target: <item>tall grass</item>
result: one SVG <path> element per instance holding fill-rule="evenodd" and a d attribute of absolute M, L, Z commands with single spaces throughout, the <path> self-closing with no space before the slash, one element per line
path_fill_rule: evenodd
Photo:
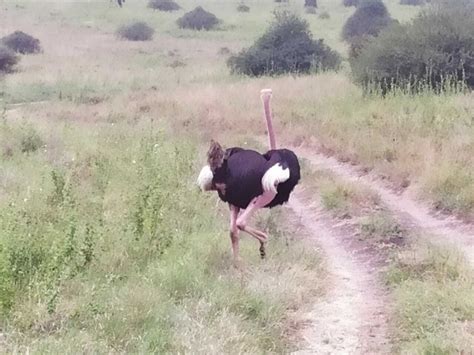
<path fill-rule="evenodd" d="M 91 125 L 81 120 L 72 124 L 53 117 L 38 124 L 27 120 L 5 120 L 0 126 L 1 145 L 0 158 L 2 169 L 0 176 L 0 290 L 1 324 L 5 351 L 74 352 L 84 349 L 94 352 L 160 352 L 227 353 L 235 351 L 251 353 L 288 351 L 291 346 L 287 333 L 291 330 L 290 309 L 297 309 L 321 292 L 322 285 L 316 279 L 320 258 L 296 241 L 286 245 L 291 232 L 274 228 L 273 216 L 269 215 L 259 221 L 273 230 L 269 259 L 263 263 L 259 260 L 258 247 L 252 240 L 242 240 L 242 251 L 247 270 L 242 274 L 232 267 L 226 218 L 220 217 L 222 211 L 216 208 L 214 197 L 201 195 L 194 184 L 197 146 L 191 138 L 170 138 L 164 125 L 145 119 L 138 123 L 104 115 L 102 120 Z M 39 143 L 36 149 L 22 149 L 25 140 Z"/>

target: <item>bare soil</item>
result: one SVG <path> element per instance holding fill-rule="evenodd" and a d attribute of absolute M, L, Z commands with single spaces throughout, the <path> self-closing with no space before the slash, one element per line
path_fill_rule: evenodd
<path fill-rule="evenodd" d="M 343 228 L 333 227 L 333 221 L 322 209 L 318 203 L 305 201 L 304 192 L 299 188 L 294 194 L 288 206 L 297 222 L 313 237 L 309 240 L 322 249 L 326 257 L 327 269 L 330 273 L 328 291 L 324 298 L 314 306 L 312 310 L 306 315 L 306 326 L 301 333 L 304 343 L 296 354 L 389 354 L 390 346 L 387 336 L 388 313 L 387 308 L 387 293 L 381 285 L 379 278 L 379 260 L 369 258 L 360 248 L 354 249 L 347 241 L 347 235 L 348 231 Z"/>

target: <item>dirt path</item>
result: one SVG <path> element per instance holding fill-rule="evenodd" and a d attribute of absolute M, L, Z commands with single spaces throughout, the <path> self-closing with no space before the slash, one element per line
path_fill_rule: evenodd
<path fill-rule="evenodd" d="M 345 241 L 347 236 L 340 230 L 331 227 L 334 223 L 322 210 L 321 206 L 314 201 L 304 201 L 304 192 L 300 188 L 293 194 L 288 207 L 296 216 L 298 224 L 302 226 L 315 244 L 323 249 L 326 259 L 330 282 L 328 293 L 321 302 L 316 304 L 311 312 L 307 315 L 308 327 L 303 330 L 302 335 L 306 344 L 294 354 L 384 354 L 389 353 L 389 346 L 386 335 L 387 320 L 386 301 L 387 296 L 379 284 L 378 271 L 369 258 L 363 257 L 363 253 L 351 249 Z"/>
<path fill-rule="evenodd" d="M 382 201 L 391 212 L 406 225 L 412 229 L 418 231 L 422 237 L 426 237 L 434 244 L 445 246 L 452 246 L 464 254 L 467 261 L 474 268 L 474 227 L 466 224 L 453 217 L 434 216 L 428 207 L 416 201 L 411 195 L 409 191 L 398 194 L 393 191 L 384 185 L 377 177 L 370 173 L 366 174 L 362 174 L 353 166 L 338 161 L 334 158 L 325 156 L 312 149 L 300 146 L 291 148 L 297 153 L 299 157 L 306 159 L 315 167 L 329 170 L 338 176 L 344 179 L 367 187 L 376 192 L 380 195 Z"/>

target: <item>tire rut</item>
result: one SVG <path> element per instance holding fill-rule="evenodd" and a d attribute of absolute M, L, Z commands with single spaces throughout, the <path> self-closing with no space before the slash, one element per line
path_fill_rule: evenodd
<path fill-rule="evenodd" d="M 314 305 L 312 310 L 305 319 L 309 325 L 302 330 L 302 336 L 305 341 L 303 348 L 293 353 L 298 355 L 307 354 L 383 354 L 389 353 L 389 343 L 387 339 L 387 296 L 385 290 L 379 285 L 378 268 L 373 266 L 369 258 L 361 258 L 361 254 L 349 248 L 346 242 L 346 237 L 340 229 L 330 227 L 335 223 L 322 211 L 321 206 L 314 202 L 305 203 L 304 198 L 304 192 L 297 188 L 287 207 L 292 211 L 299 225 L 311 236 L 310 241 L 322 248 L 325 255 L 330 282 L 328 292 L 322 300 Z"/>
<path fill-rule="evenodd" d="M 454 247 L 462 253 L 472 268 L 474 268 L 474 227 L 459 220 L 453 216 L 435 216 L 431 213 L 430 208 L 417 201 L 406 191 L 399 194 L 386 187 L 373 173 L 362 174 L 353 166 L 346 163 L 341 163 L 332 157 L 328 157 L 311 149 L 302 146 L 298 147 L 287 146 L 291 149 L 293 149 L 298 156 L 309 161 L 313 167 L 321 168 L 327 170 L 344 179 L 366 187 L 378 193 L 382 201 L 389 210 L 405 225 L 411 229 L 417 231 L 422 237 L 426 237 L 432 243 L 437 245 Z"/>

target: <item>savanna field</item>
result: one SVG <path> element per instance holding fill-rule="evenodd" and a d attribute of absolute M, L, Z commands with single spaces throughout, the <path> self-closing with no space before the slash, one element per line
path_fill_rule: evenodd
<path fill-rule="evenodd" d="M 303 2 L 244 1 L 249 11 L 237 11 L 239 1 L 179 0 L 180 9 L 172 12 L 152 10 L 144 0 L 127 0 L 121 7 L 110 1 L 0 1 L 0 38 L 20 29 L 40 40 L 41 50 L 33 55 L 19 54 L 14 70 L 0 73 L 0 353 L 136 353 L 247 354 L 288 353 L 304 348 L 308 312 L 331 297 L 333 265 L 325 249 L 298 220 L 297 210 L 287 207 L 259 212 L 253 223 L 270 234 L 267 259 L 260 260 L 257 243 L 246 235 L 241 238 L 242 271 L 233 267 L 228 226 L 228 207 L 213 194 L 201 193 L 195 182 L 212 138 L 228 147 L 239 146 L 263 151 L 266 134 L 259 94 L 262 88 L 272 88 L 274 120 L 278 142 L 328 156 L 373 177 L 394 194 L 403 194 L 424 205 L 435 218 L 453 218 L 471 233 L 474 220 L 474 98 L 467 69 L 459 82 L 448 76 L 440 85 L 404 83 L 386 92 L 382 86 L 364 87 L 354 71 L 353 55 L 357 49 L 342 38 L 343 26 L 356 9 L 337 0 L 319 0 L 315 10 L 306 11 Z M 329 228 L 345 223 L 343 248 L 353 248 L 352 239 L 379 258 L 373 278 L 384 294 L 383 307 L 386 320 L 385 345 L 372 353 L 409 354 L 468 354 L 474 351 L 474 284 L 472 268 L 462 249 L 430 244 L 430 231 L 416 228 L 386 206 L 377 191 L 337 176 L 331 169 L 312 164 L 310 159 L 302 159 L 304 207 L 320 209 Z M 274 11 L 286 11 L 306 20 L 314 39 L 321 39 L 340 59 L 334 69 L 313 66 L 306 73 L 248 76 L 231 69 L 227 61 L 262 36 L 275 18 Z M 198 5 L 214 14 L 220 20 L 212 30 L 183 29 L 175 22 Z M 390 16 L 404 26 L 429 7 L 401 5 L 398 0 L 384 0 Z M 132 42 L 120 37 L 119 27 L 139 21 L 150 26 L 152 39 Z M 358 348 L 335 349 L 332 353 L 364 353 Z M 373 59 L 365 53 L 359 56 L 367 63 Z"/>

